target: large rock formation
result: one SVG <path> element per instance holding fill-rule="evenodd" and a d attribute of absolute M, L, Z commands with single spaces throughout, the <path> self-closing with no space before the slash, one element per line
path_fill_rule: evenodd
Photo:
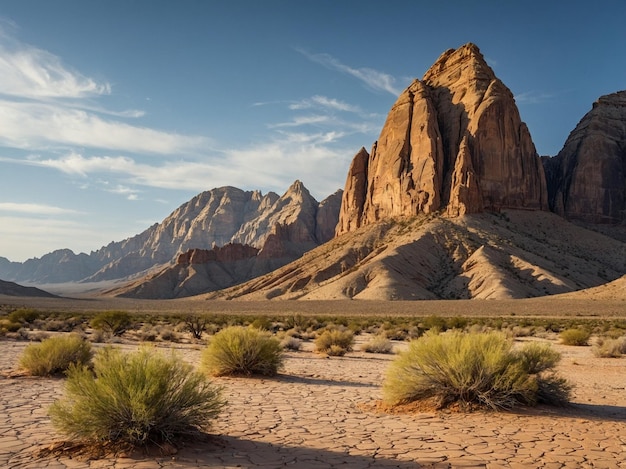
<path fill-rule="evenodd" d="M 338 191 L 319 204 L 300 181 L 295 181 L 282 197 L 277 198 L 268 204 L 261 202 L 262 211 L 244 222 L 225 245 L 211 249 L 191 249 L 178 255 L 176 264 L 166 266 L 151 274 L 105 293 L 109 295 L 140 298 L 177 298 L 201 294 L 233 286 L 274 270 L 300 257 L 306 252 L 331 239 L 337 222 L 342 192 Z"/>
<path fill-rule="evenodd" d="M 544 158 L 548 186 L 550 209 L 568 219 L 597 224 L 618 224 L 626 221 L 626 90 L 601 97 L 570 134 L 563 148 L 555 158 Z"/>
<path fill-rule="evenodd" d="M 543 169 L 526 125 L 521 121 L 512 93 L 494 74 L 475 45 L 468 44 L 456 50 L 447 50 L 426 73 L 421 81 L 416 79 L 400 96 L 390 111 L 381 133 L 370 154 L 362 148 L 354 158 L 347 177 L 339 223 L 336 231 L 338 235 L 389 217 L 407 216 L 444 210 L 450 216 L 507 208 L 548 210 L 547 193 Z"/>

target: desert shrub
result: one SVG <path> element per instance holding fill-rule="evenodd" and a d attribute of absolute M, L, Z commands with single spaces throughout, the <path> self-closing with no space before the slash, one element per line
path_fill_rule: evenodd
<path fill-rule="evenodd" d="M 49 411 L 53 424 L 57 430 L 73 439 L 97 443 L 102 442 L 126 443 L 134 446 L 154 443 L 171 442 L 180 437 L 194 435 L 208 428 L 225 403 L 221 397 L 221 390 L 210 383 L 202 373 L 194 371 L 192 367 L 173 354 L 166 356 L 149 347 L 143 347 L 132 353 L 124 353 L 116 349 L 108 347 L 99 352 L 94 359 L 93 372 L 83 366 L 70 366 L 64 397 L 53 404 Z"/>
<path fill-rule="evenodd" d="M 22 325 L 26 324 L 30 324 L 39 318 L 39 314 L 36 310 L 28 308 L 20 308 L 10 313 L 8 316 L 9 321 L 13 323 Z"/>
<path fill-rule="evenodd" d="M 179 338 L 178 334 L 174 329 L 173 327 L 169 326 L 166 326 L 162 327 L 159 333 L 160 339 L 164 341 L 175 342 L 179 342 Z"/>
<path fill-rule="evenodd" d="M 379 335 L 374 337 L 370 340 L 362 345 L 362 351 L 369 353 L 377 353 L 388 354 L 393 353 L 393 345 L 391 341 L 386 335 Z"/>
<path fill-rule="evenodd" d="M 191 333 L 193 338 L 198 340 L 201 339 L 203 334 L 206 330 L 209 323 L 209 317 L 204 315 L 190 314 L 184 318 L 185 330 Z"/>
<path fill-rule="evenodd" d="M 302 340 L 296 337 L 288 335 L 284 335 L 286 336 L 281 340 L 280 344 L 283 349 L 289 349 L 287 350 L 297 351 L 301 349 L 302 345 Z"/>
<path fill-rule="evenodd" d="M 550 396 L 543 396 L 539 391 L 550 392 L 548 384 L 558 389 L 551 392 L 562 391 L 563 396 L 569 396 L 569 390 L 564 380 L 559 381 L 550 371 L 558 359 L 550 349 L 534 346 L 515 351 L 512 342 L 501 333 L 466 333 L 454 331 L 446 334 L 427 333 L 419 339 L 411 342 L 408 350 L 401 353 L 389 368 L 383 387 L 384 400 L 388 403 L 394 405 L 425 399 L 433 399 L 438 407 L 444 407 L 454 402 L 470 407 L 474 405 L 496 409 L 509 408 L 517 404 L 533 404 L 539 401 L 548 401 Z"/>
<path fill-rule="evenodd" d="M 4 331 L 5 335 L 8 331 L 10 333 L 14 333 L 18 331 L 22 328 L 22 324 L 20 323 L 13 322 L 8 320 L 3 320 L 0 324 L 0 329 Z"/>
<path fill-rule="evenodd" d="M 71 364 L 80 365 L 87 365 L 91 360 L 93 354 L 91 348 L 91 344 L 78 335 L 73 334 L 66 336 L 58 336 L 45 339 L 40 343 L 36 344 L 30 344 L 25 348 L 20 360 L 20 366 L 26 370 L 31 374 L 37 376 L 48 376 L 63 373 L 69 368 Z"/>
<path fill-rule="evenodd" d="M 447 323 L 444 317 L 433 315 L 427 317 L 423 319 L 420 325 L 423 329 L 428 330 L 435 329 L 443 332 L 447 330 Z"/>
<path fill-rule="evenodd" d="M 267 332 L 254 328 L 239 326 L 230 326 L 220 331 L 212 337 L 202 355 L 202 365 L 209 374 L 217 376 L 236 374 L 243 374 L 247 375 L 256 374 L 271 376 L 276 374 L 283 364 L 283 351 L 278 340 Z"/>
<path fill-rule="evenodd" d="M 129 313 L 122 311 L 106 311 L 98 314 L 91 320 L 91 326 L 95 329 L 103 330 L 106 333 L 113 336 L 120 336 L 133 324 Z"/>
<path fill-rule="evenodd" d="M 565 330 L 560 333 L 561 340 L 564 345 L 583 346 L 587 346 L 591 335 L 589 331 L 581 328 L 571 328 Z"/>
<path fill-rule="evenodd" d="M 255 319 L 254 319 L 250 325 L 250 326 L 258 329 L 261 330 L 271 331 L 273 328 L 273 324 L 272 322 L 269 318 L 265 317 L 259 317 Z"/>
<path fill-rule="evenodd" d="M 145 323 L 137 333 L 137 337 L 142 341 L 147 342 L 152 342 L 156 341 L 159 334 L 158 329 L 154 326 Z"/>
<path fill-rule="evenodd" d="M 559 353 L 551 348 L 551 347 L 548 343 L 530 342 L 519 349 L 516 353 L 518 359 L 526 373 L 533 375 L 541 373 L 545 371 L 553 369 L 559 361 L 561 357 Z"/>
<path fill-rule="evenodd" d="M 341 356 L 352 350 L 354 339 L 354 334 L 349 330 L 332 329 L 330 330 L 326 330 L 319 335 L 314 341 L 316 350 L 321 353 L 325 353 L 332 356 Z"/>
<path fill-rule="evenodd" d="M 626 337 L 616 338 L 612 338 L 599 338 L 593 346 L 592 349 L 594 356 L 601 358 L 617 358 L 626 353 Z"/>

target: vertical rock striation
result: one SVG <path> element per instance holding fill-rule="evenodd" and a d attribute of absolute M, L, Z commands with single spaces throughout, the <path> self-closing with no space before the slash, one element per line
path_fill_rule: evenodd
<path fill-rule="evenodd" d="M 618 224 L 626 221 L 626 90 L 600 97 L 600 98 L 570 134 L 562 149 L 556 157 L 543 159 L 548 182 L 550 209 L 567 219 L 596 224 Z"/>
<path fill-rule="evenodd" d="M 507 208 L 548 210 L 548 197 L 543 169 L 526 125 L 521 120 L 512 93 L 495 75 L 475 44 L 466 44 L 458 49 L 446 51 L 425 74 L 422 80 L 415 80 L 400 96 L 391 109 L 380 135 L 370 154 L 362 148 L 354 158 L 348 174 L 336 234 L 341 234 L 385 218 L 443 211 L 450 216 Z"/>

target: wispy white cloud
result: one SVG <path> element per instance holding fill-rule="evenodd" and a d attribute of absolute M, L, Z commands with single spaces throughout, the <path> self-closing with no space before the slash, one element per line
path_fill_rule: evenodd
<path fill-rule="evenodd" d="M 108 94 L 112 91 L 110 84 L 105 82 L 101 83 L 94 80 L 66 67 L 58 57 L 46 51 L 17 41 L 3 32 L 0 36 L 0 94 L 22 97 L 35 98 L 82 98 Z"/>
<path fill-rule="evenodd" d="M 299 52 L 312 61 L 320 64 L 326 67 L 352 76 L 360 80 L 370 88 L 377 91 L 384 91 L 392 94 L 396 96 L 400 94 L 401 90 L 396 84 L 397 80 L 392 75 L 370 68 L 365 67 L 361 68 L 355 68 L 348 66 L 329 54 L 323 53 L 312 54 L 301 49 L 295 49 Z"/>
<path fill-rule="evenodd" d="M 550 100 L 554 98 L 554 94 L 542 92 L 530 91 L 517 94 L 514 97 L 518 104 L 538 104 Z"/>
<path fill-rule="evenodd" d="M 269 128 L 291 127 L 295 127 L 307 125 L 312 125 L 328 123 L 332 119 L 328 116 L 320 115 L 312 115 L 310 116 L 297 116 L 292 120 L 288 122 L 273 124 L 269 124 Z"/>
<path fill-rule="evenodd" d="M 313 96 L 313 97 L 293 103 L 289 106 L 290 109 L 295 110 L 314 108 L 319 107 L 339 111 L 357 113 L 362 113 L 361 109 L 358 107 L 342 101 L 324 96 L 318 95 Z"/>
<path fill-rule="evenodd" d="M 129 124 L 117 119 L 138 119 L 145 115 L 144 111 L 136 109 L 118 111 L 108 109 L 96 103 L 96 98 L 111 94 L 111 85 L 106 82 L 100 82 L 67 67 L 60 58 L 46 51 L 21 42 L 10 35 L 11 25 L 0 22 L 0 104 L 0 145 L 13 148 L 46 150 L 52 148 L 83 147 L 125 151 L 133 153 L 168 154 L 194 154 L 208 145 L 207 137 L 191 136 Z"/>
<path fill-rule="evenodd" d="M 0 202 L 0 212 L 9 212 L 33 215 L 57 215 L 76 214 L 80 212 L 73 210 L 44 204 L 26 203 Z"/>
<path fill-rule="evenodd" d="M 143 127 L 130 125 L 120 121 L 106 120 L 92 113 L 79 109 L 69 109 L 65 107 L 46 103 L 20 102 L 0 100 L 0 145 L 14 148 L 35 150 L 75 146 L 119 150 L 136 153 L 167 154 L 194 154 L 210 144 L 206 137 L 182 135 Z"/>

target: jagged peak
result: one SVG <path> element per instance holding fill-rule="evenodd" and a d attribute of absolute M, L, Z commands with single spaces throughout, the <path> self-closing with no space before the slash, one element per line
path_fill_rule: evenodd
<path fill-rule="evenodd" d="M 470 66 L 475 78 L 480 79 L 485 79 L 490 81 L 496 78 L 494 73 L 487 63 L 478 46 L 472 43 L 468 43 L 456 49 L 449 49 L 443 53 L 427 71 L 424 75 L 422 80 L 430 85 L 440 85 L 438 84 L 449 82 L 451 78 L 457 78 L 463 68 Z"/>
<path fill-rule="evenodd" d="M 312 197 L 309 191 L 300 180 L 296 179 L 292 184 L 285 193 L 282 198 L 288 197 L 292 195 L 297 195 L 309 198 L 313 198 Z"/>

